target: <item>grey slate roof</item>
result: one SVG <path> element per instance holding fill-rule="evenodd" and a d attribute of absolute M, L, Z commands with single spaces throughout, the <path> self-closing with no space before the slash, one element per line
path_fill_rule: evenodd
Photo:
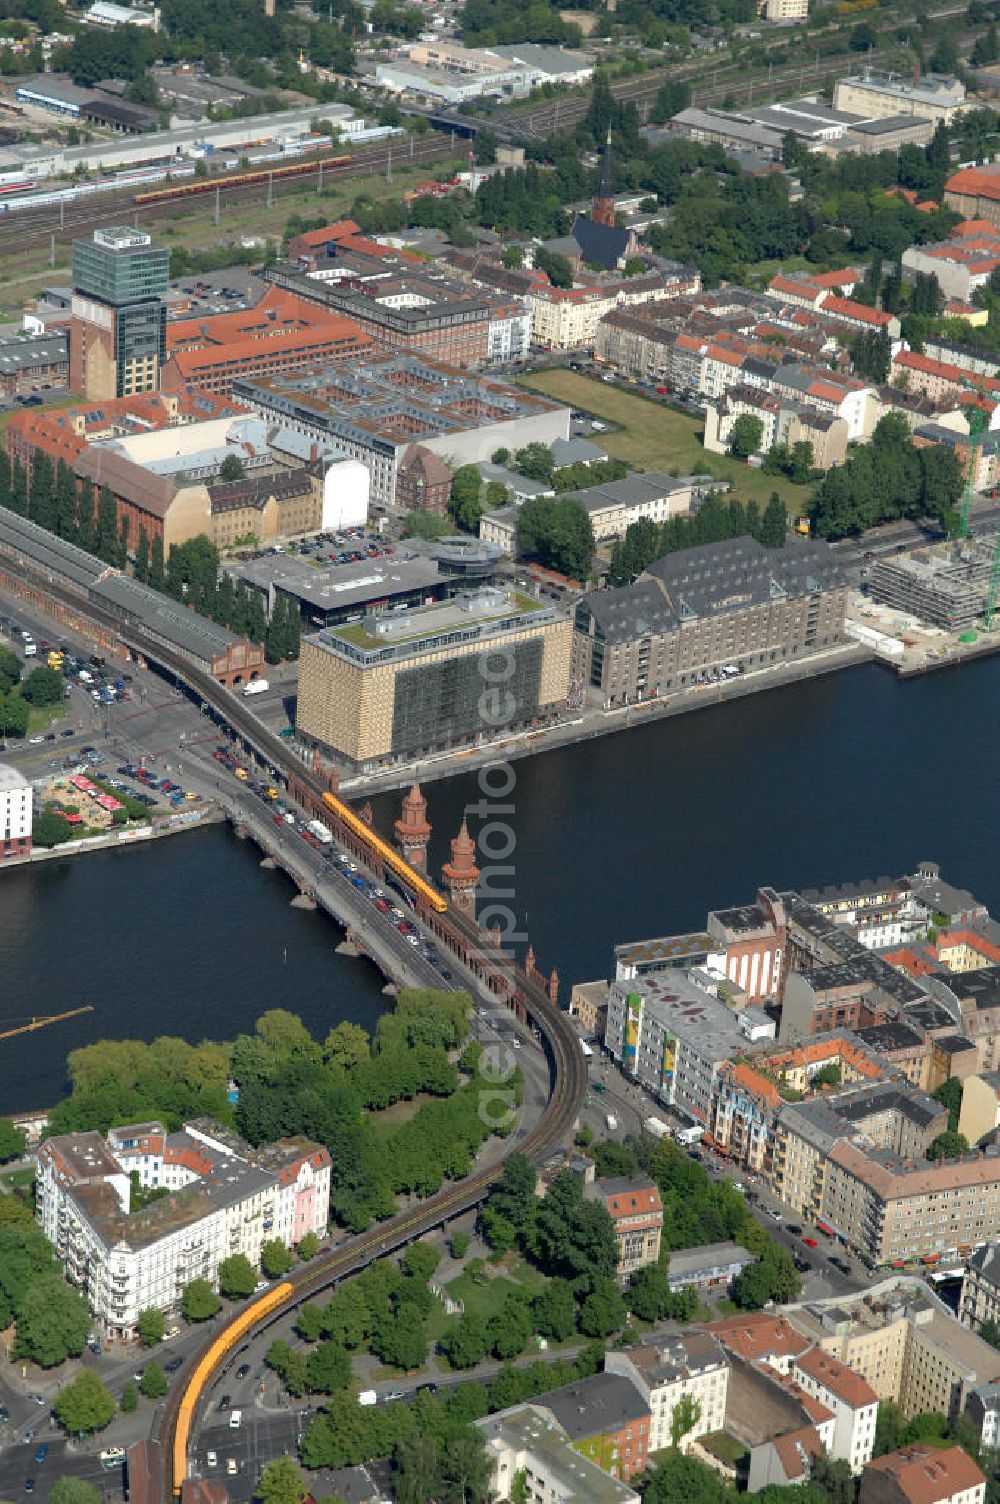
<path fill-rule="evenodd" d="M 631 236 L 628 230 L 604 225 L 584 215 L 577 215 L 570 232 L 584 261 L 596 263 L 607 269 L 615 268 L 627 250 Z"/>
<path fill-rule="evenodd" d="M 602 1372 L 547 1393 L 537 1402 L 552 1413 L 572 1441 L 579 1441 L 601 1433 L 616 1431 L 649 1415 L 649 1406 L 633 1382 L 626 1377 Z"/>

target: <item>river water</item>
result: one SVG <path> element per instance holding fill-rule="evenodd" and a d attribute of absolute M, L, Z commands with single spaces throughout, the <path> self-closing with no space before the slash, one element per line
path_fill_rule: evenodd
<path fill-rule="evenodd" d="M 565 999 L 570 982 L 610 975 L 614 943 L 699 927 L 708 908 L 750 900 L 758 884 L 793 887 L 913 870 L 922 858 L 939 861 L 948 880 L 970 888 L 1000 914 L 1000 824 L 996 770 L 1000 719 L 1000 657 L 902 683 L 875 666 L 856 669 L 516 762 L 510 822 L 516 837 L 514 904 L 545 970 L 557 965 Z M 325 917 L 288 907 L 294 891 L 282 875 L 259 868 L 257 849 L 214 826 L 147 847 L 87 856 L 3 874 L 0 885 L 0 1025 L 93 1002 L 96 1012 L 1 1043 L 0 1112 L 49 1105 L 65 1088 L 65 1054 L 79 1044 L 101 1037 L 231 1038 L 267 1007 L 288 1006 L 319 1034 L 344 1017 L 372 1028 L 384 1004 L 379 976 L 367 962 L 334 954 L 339 932 Z M 482 798 L 475 774 L 428 785 L 432 871 L 437 873 L 466 806 Z M 399 807 L 398 794 L 374 800 L 376 827 L 388 834 Z"/>

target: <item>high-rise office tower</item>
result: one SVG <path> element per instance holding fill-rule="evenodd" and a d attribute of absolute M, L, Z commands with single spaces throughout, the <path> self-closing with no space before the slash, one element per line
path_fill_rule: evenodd
<path fill-rule="evenodd" d="M 69 363 L 71 389 L 93 399 L 120 397 L 157 390 L 165 352 L 166 306 L 164 299 L 169 282 L 169 250 L 154 244 L 146 233 L 129 227 L 116 226 L 94 231 L 91 238 L 74 240 L 72 251 L 73 295 L 71 309 Z"/>

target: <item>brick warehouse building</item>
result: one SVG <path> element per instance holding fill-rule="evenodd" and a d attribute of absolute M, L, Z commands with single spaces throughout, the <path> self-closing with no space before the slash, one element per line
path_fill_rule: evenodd
<path fill-rule="evenodd" d="M 794 544 L 782 550 L 769 550 L 747 537 L 686 550 L 657 560 L 632 585 L 590 592 L 576 606 L 572 672 L 607 708 L 652 698 L 699 681 L 706 671 L 731 667 L 741 671 L 763 668 L 843 641 L 846 583 L 834 552 L 827 543 Z"/>
<path fill-rule="evenodd" d="M 239 379 L 296 370 L 327 360 L 364 357 L 372 348 L 372 340 L 347 319 L 272 286 L 254 308 L 209 317 L 178 320 L 168 326 L 166 339 L 167 357 L 160 384 L 164 391 L 188 392 L 201 391 L 227 395 L 233 382 Z"/>

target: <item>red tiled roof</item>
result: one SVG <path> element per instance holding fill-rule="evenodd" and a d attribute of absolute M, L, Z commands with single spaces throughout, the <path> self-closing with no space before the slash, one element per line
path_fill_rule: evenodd
<path fill-rule="evenodd" d="M 820 305 L 820 311 L 848 319 L 853 322 L 880 327 L 885 327 L 892 321 L 892 314 L 872 308 L 867 305 L 828 294 Z"/>
<path fill-rule="evenodd" d="M 1000 199 L 1000 167 L 982 168 L 971 167 L 961 169 L 955 173 L 946 181 L 945 192 L 996 200 Z"/>
<path fill-rule="evenodd" d="M 796 1359 L 795 1367 L 808 1377 L 823 1385 L 840 1400 L 855 1409 L 877 1404 L 878 1398 L 871 1386 L 858 1374 L 819 1347 L 815 1347 Z"/>
<path fill-rule="evenodd" d="M 912 1504 L 936 1504 L 957 1494 L 983 1487 L 986 1481 L 985 1476 L 970 1456 L 961 1447 L 955 1446 L 941 1450 L 923 1446 L 912 1446 L 877 1458 L 867 1464 L 866 1471 L 878 1472 L 893 1478 L 902 1495 Z"/>

